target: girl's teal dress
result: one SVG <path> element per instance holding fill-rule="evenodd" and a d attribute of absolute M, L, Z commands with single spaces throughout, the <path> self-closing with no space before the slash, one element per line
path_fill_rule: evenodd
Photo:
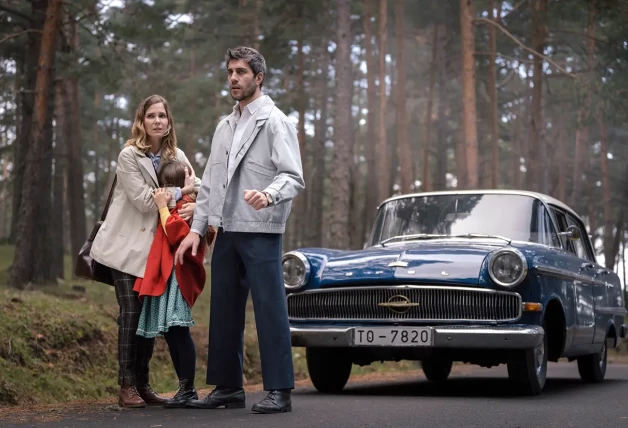
<path fill-rule="evenodd" d="M 195 325 L 192 315 L 190 307 L 184 299 L 180 291 L 173 266 L 171 274 L 167 282 L 166 289 L 162 295 L 154 297 L 148 296 L 144 297 L 142 309 L 136 334 L 148 338 L 152 338 L 160 336 L 167 332 L 170 327 L 177 326 L 189 327 Z"/>

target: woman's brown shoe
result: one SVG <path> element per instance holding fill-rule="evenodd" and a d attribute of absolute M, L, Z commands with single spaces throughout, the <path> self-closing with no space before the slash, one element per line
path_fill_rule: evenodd
<path fill-rule="evenodd" d="M 120 407 L 127 408 L 142 408 L 146 406 L 146 402 L 143 400 L 135 386 L 131 385 L 122 385 L 119 393 L 119 397 L 118 403 Z"/>
<path fill-rule="evenodd" d="M 162 406 L 166 403 L 167 399 L 161 397 L 151 388 L 149 384 L 145 384 L 147 385 L 138 386 L 137 390 L 140 396 L 147 405 L 158 405 Z"/>

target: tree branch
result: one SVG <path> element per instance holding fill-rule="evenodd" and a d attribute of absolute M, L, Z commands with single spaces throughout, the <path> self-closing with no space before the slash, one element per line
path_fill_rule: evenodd
<path fill-rule="evenodd" d="M 18 32 L 19 33 L 10 34 L 0 39 L 0 44 L 12 38 L 14 38 L 26 33 L 33 32 L 41 33 L 43 31 L 36 29 L 29 29 Z"/>
<path fill-rule="evenodd" d="M 501 25 L 489 19 L 480 17 L 473 20 L 476 22 L 483 22 L 488 23 L 497 27 L 503 33 L 520 46 L 527 51 L 540 58 L 546 61 L 560 71 L 565 74 L 575 79 L 578 79 L 578 76 L 569 72 L 562 67 L 546 56 L 528 47 L 522 42 L 519 40 Z"/>
<path fill-rule="evenodd" d="M 513 68 L 513 69 L 510 70 L 508 75 L 500 82 L 497 83 L 497 89 L 499 89 L 507 84 L 517 72 L 517 70 Z"/>
<path fill-rule="evenodd" d="M 24 19 L 28 21 L 29 23 L 31 20 L 31 18 L 27 15 L 23 14 L 23 13 L 10 8 L 5 6 L 0 5 L 0 11 L 4 11 Z"/>

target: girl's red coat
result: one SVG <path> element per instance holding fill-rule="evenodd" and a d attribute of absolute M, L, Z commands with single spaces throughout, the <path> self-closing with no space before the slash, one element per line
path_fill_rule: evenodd
<path fill-rule="evenodd" d="M 144 296 L 161 296 L 166 289 L 167 281 L 172 272 L 173 266 L 175 267 L 175 274 L 183 297 L 191 308 L 203 290 L 206 278 L 206 272 L 203 264 L 205 253 L 205 246 L 201 241 L 196 256 L 192 256 L 191 251 L 185 252 L 183 265 L 179 264 L 174 265 L 174 255 L 181 241 L 186 237 L 190 230 L 188 223 L 179 216 L 178 211 L 184 203 L 193 201 L 184 196 L 170 212 L 170 216 L 165 224 L 166 234 L 160 220 L 155 235 L 148 257 L 144 278 L 137 278 L 134 287 L 134 291 L 138 292 L 141 300 Z"/>

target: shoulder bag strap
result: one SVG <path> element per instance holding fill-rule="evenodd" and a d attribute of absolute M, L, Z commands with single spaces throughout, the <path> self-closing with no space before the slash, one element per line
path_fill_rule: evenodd
<path fill-rule="evenodd" d="M 115 186 L 116 188 L 117 180 L 117 173 L 115 176 L 110 190 L 109 195 L 100 220 L 103 221 L 105 220 L 107 213 L 113 197 Z"/>

